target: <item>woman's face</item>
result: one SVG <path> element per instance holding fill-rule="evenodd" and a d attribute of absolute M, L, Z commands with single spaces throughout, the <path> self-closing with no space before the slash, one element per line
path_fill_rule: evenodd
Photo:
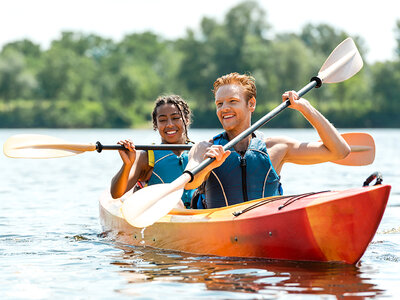
<path fill-rule="evenodd" d="M 178 109 L 174 104 L 167 103 L 162 105 L 158 107 L 156 112 L 157 128 L 162 140 L 162 143 L 175 144 L 182 144 L 186 142 L 184 127 L 184 122 Z"/>

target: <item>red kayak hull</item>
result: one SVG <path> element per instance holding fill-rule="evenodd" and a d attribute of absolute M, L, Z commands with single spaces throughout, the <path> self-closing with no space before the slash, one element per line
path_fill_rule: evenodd
<path fill-rule="evenodd" d="M 340 191 L 317 193 L 300 197 L 294 196 L 286 196 L 280 199 L 274 198 L 265 198 L 223 208 L 202 210 L 174 210 L 154 224 L 144 229 L 134 227 L 127 223 L 120 212 L 121 200 L 112 200 L 106 192 L 100 199 L 100 218 L 104 231 L 114 232 L 119 241 L 132 245 L 152 247 L 205 255 L 213 255 L 235 257 L 248 257 L 286 260 L 355 263 L 360 259 L 374 236 L 384 213 L 390 192 L 390 185 L 377 185 Z"/>

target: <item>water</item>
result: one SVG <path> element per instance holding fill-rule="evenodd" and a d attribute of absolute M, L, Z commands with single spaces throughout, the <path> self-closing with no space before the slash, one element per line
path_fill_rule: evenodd
<path fill-rule="evenodd" d="M 43 160 L 10 159 L 0 155 L 0 299 L 109 299 L 113 298 L 164 299 L 274 299 L 278 298 L 309 299 L 333 299 L 349 296 L 357 298 L 399 298 L 400 270 L 400 129 L 386 130 L 342 130 L 368 132 L 372 134 L 377 146 L 376 160 L 371 166 L 347 167 L 329 163 L 312 166 L 299 166 L 287 164 L 282 172 L 285 193 L 296 193 L 330 189 L 342 189 L 360 186 L 366 177 L 374 171 L 382 171 L 385 182 L 392 185 L 392 190 L 387 208 L 377 234 L 359 263 L 355 266 L 331 264 L 286 262 L 201 256 L 123 245 L 102 234 L 98 216 L 98 198 L 120 166 L 120 159 L 115 151 L 86 153 L 71 157 Z M 132 137 L 141 144 L 159 142 L 156 133 L 148 130 L 68 130 L 23 129 L 19 130 L 0 130 L 0 144 L 10 136 L 19 133 L 39 133 L 62 138 L 69 142 L 93 143 L 98 140 L 105 144 L 113 144 L 121 138 Z M 313 130 L 263 130 L 266 135 L 287 135 L 303 140 L 318 140 Z M 212 137 L 218 130 L 191 130 L 191 138 L 196 141 Z"/>

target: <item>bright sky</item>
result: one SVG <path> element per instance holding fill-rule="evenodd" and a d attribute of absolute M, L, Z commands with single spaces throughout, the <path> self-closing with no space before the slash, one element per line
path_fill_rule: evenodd
<path fill-rule="evenodd" d="M 141 1 L 129 0 L 3 0 L 0 6 L 0 47 L 9 42 L 26 38 L 40 44 L 45 48 L 49 46 L 50 41 L 59 37 L 61 31 L 70 30 L 96 34 L 119 41 L 125 34 L 150 30 L 167 38 L 183 37 L 187 28 L 197 29 L 203 16 L 213 17 L 221 20 L 228 10 L 242 0 L 203 0 L 199 1 L 181 0 L 145 0 Z M 369 50 L 366 60 L 371 63 L 377 61 L 381 61 L 393 59 L 396 45 L 394 31 L 396 20 L 400 20 L 400 0 L 367 1 L 345 0 L 324 1 L 306 0 L 259 0 L 260 5 L 267 11 L 267 20 L 272 26 L 275 33 L 291 32 L 298 33 L 303 25 L 310 22 L 314 24 L 327 23 L 336 28 L 346 31 L 350 36 L 357 35 L 363 37 Z"/>

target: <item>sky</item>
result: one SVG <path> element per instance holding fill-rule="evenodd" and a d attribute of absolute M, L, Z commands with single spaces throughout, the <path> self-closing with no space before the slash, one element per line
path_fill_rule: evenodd
<path fill-rule="evenodd" d="M 187 28 L 198 29 L 201 19 L 205 16 L 221 21 L 228 10 L 243 0 L 203 0 L 199 1 L 181 0 L 145 0 L 141 1 L 133 0 L 2 0 L 0 6 L 0 48 L 6 43 L 27 38 L 46 49 L 52 40 L 59 38 L 62 31 L 78 31 L 86 33 L 92 33 L 118 41 L 126 34 L 150 30 L 166 38 L 176 38 L 184 36 Z M 308 23 L 317 24 L 326 23 L 338 29 L 343 30 L 351 37 L 355 35 L 361 36 L 365 40 L 368 51 L 364 59 L 370 63 L 394 59 L 394 50 L 396 46 L 394 31 L 396 21 L 400 19 L 400 0 L 363 1 L 349 0 L 320 1 L 302 0 L 257 0 L 267 13 L 267 20 L 272 26 L 273 33 L 299 33 L 302 27 Z"/>

